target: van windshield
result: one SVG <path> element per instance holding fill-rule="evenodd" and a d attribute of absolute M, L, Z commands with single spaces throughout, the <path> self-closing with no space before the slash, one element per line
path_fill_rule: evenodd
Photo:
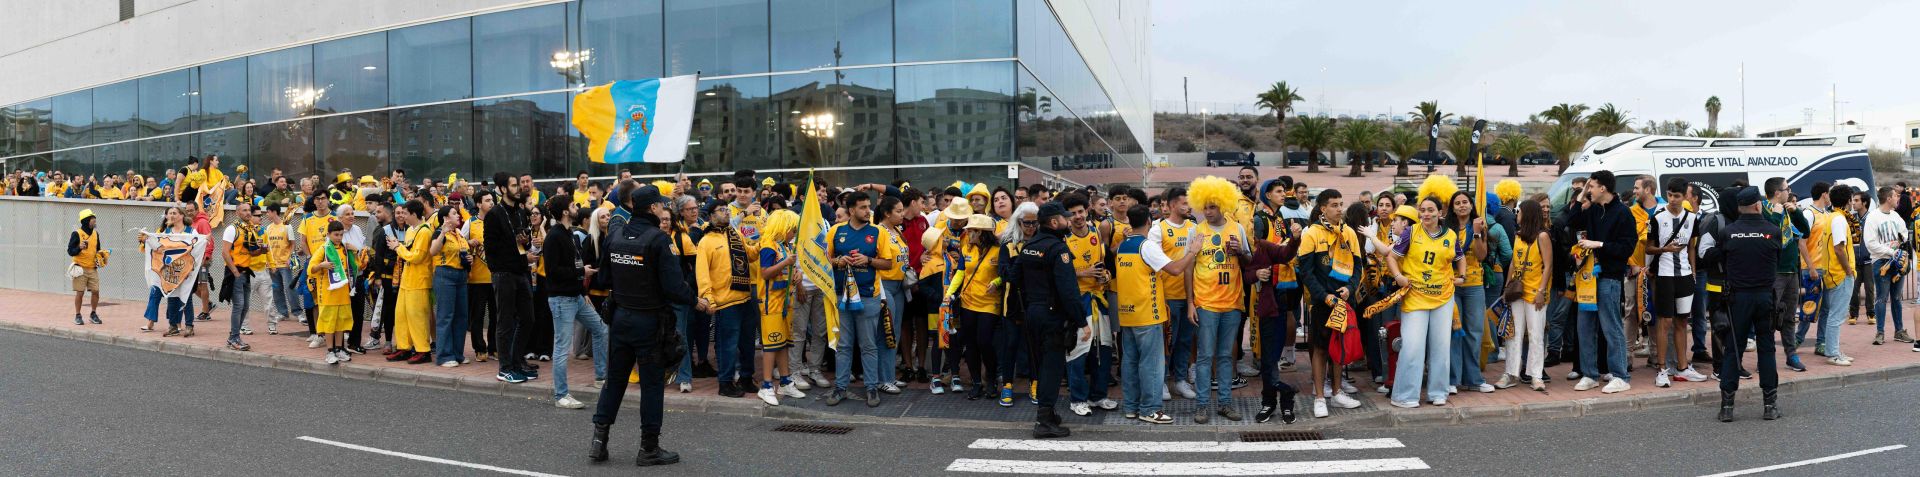
<path fill-rule="evenodd" d="M 1551 206 L 1549 212 L 1561 210 L 1573 195 L 1572 184 L 1574 180 L 1587 178 L 1590 173 L 1564 173 L 1547 189 Z"/>

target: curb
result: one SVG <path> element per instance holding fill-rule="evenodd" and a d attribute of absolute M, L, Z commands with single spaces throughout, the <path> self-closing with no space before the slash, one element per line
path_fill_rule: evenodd
<path fill-rule="evenodd" d="M 1591 397 L 1562 401 L 1462 407 L 1423 407 L 1412 409 L 1381 409 L 1327 419 L 1303 419 L 1286 430 L 1361 430 L 1506 423 L 1599 416 L 1646 410 L 1699 406 L 1718 403 L 1716 389 L 1697 388 L 1623 397 Z M 457 377 L 403 368 L 376 367 L 346 363 L 331 366 L 316 360 L 238 351 L 181 342 L 122 339 L 119 335 L 79 329 L 36 326 L 0 321 L 0 329 L 231 363 L 349 379 L 541 401 L 551 399 L 551 385 L 514 385 L 482 377 Z M 664 409 L 669 411 L 802 421 L 927 427 L 1017 430 L 1028 428 L 1030 423 L 909 417 L 887 417 L 840 414 L 800 408 L 772 406 L 750 399 L 684 396 L 670 389 L 664 396 Z M 1796 379 L 1782 379 L 1779 393 L 1788 396 L 1920 377 L 1920 362 L 1895 366 Z M 1089 430 L 1144 432 L 1180 432 L 1211 431 L 1232 440 L 1240 432 L 1264 428 L 1213 426 L 1152 426 L 1090 424 L 1075 427 Z M 620 407 L 637 410 L 640 403 L 639 393 L 628 393 Z M 590 406 L 597 404 L 598 392 L 575 397 Z M 1740 393 L 1740 400 L 1759 401 L 1759 392 Z"/>

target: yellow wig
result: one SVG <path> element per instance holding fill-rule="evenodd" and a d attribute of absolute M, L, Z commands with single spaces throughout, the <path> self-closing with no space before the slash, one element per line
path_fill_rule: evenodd
<path fill-rule="evenodd" d="M 1435 174 L 1427 177 L 1418 188 L 1415 204 L 1429 196 L 1435 196 L 1441 204 L 1448 204 L 1452 197 L 1459 189 L 1455 181 L 1445 175 Z"/>
<path fill-rule="evenodd" d="M 792 211 L 783 209 L 773 212 L 768 218 L 761 232 L 761 246 L 766 247 L 778 248 L 781 244 L 778 239 L 793 231 L 800 219 L 798 215 Z"/>
<path fill-rule="evenodd" d="M 676 187 L 675 183 L 664 180 L 656 180 L 650 185 L 653 185 L 658 189 L 659 193 L 662 197 L 673 197 Z"/>
<path fill-rule="evenodd" d="M 1210 205 L 1215 206 L 1224 211 L 1232 211 L 1241 195 L 1238 188 L 1231 182 L 1225 179 L 1209 175 L 1195 180 L 1188 191 L 1188 197 L 1193 208 L 1197 210 L 1205 208 Z"/>
<path fill-rule="evenodd" d="M 1497 197 L 1504 203 L 1513 203 L 1518 201 L 1523 191 L 1523 189 L 1519 182 L 1513 179 L 1503 179 L 1495 184 L 1493 189 Z"/>

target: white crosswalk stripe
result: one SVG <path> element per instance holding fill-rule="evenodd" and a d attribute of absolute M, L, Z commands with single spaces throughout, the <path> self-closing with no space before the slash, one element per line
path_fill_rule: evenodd
<path fill-rule="evenodd" d="M 951 472 L 1004 474 L 1103 475 L 1297 475 L 1382 472 L 1432 469 L 1422 459 L 1415 457 L 1358 459 L 1246 462 L 1119 461 L 1111 462 L 1092 460 L 1045 460 L 962 458 L 953 461 L 944 469 Z M 1358 451 L 1406 448 L 1400 440 L 1391 438 L 1373 439 L 1331 439 L 1308 441 L 1264 442 L 1157 441 L 1034 440 L 1018 439 L 977 439 L 967 448 L 974 451 L 1133 454 L 1184 453 L 1239 454 L 1258 452 L 1329 451 Z"/>

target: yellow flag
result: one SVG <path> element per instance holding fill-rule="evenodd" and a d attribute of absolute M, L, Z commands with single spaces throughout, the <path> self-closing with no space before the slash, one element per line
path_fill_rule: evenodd
<path fill-rule="evenodd" d="M 821 290 L 823 299 L 833 300 L 838 296 L 828 256 L 825 251 L 826 237 L 826 222 L 822 216 L 817 189 L 810 174 L 809 182 L 796 238 L 799 268 L 806 278 Z M 838 350 L 838 307 L 831 302 L 821 306 L 825 313 L 828 347 Z"/>
<path fill-rule="evenodd" d="M 1476 159 L 1476 173 L 1477 179 L 1474 196 L 1476 209 L 1476 213 L 1484 216 L 1488 210 L 1486 202 L 1486 194 L 1490 189 L 1487 183 L 1484 168 L 1484 151 L 1480 151 Z"/>

